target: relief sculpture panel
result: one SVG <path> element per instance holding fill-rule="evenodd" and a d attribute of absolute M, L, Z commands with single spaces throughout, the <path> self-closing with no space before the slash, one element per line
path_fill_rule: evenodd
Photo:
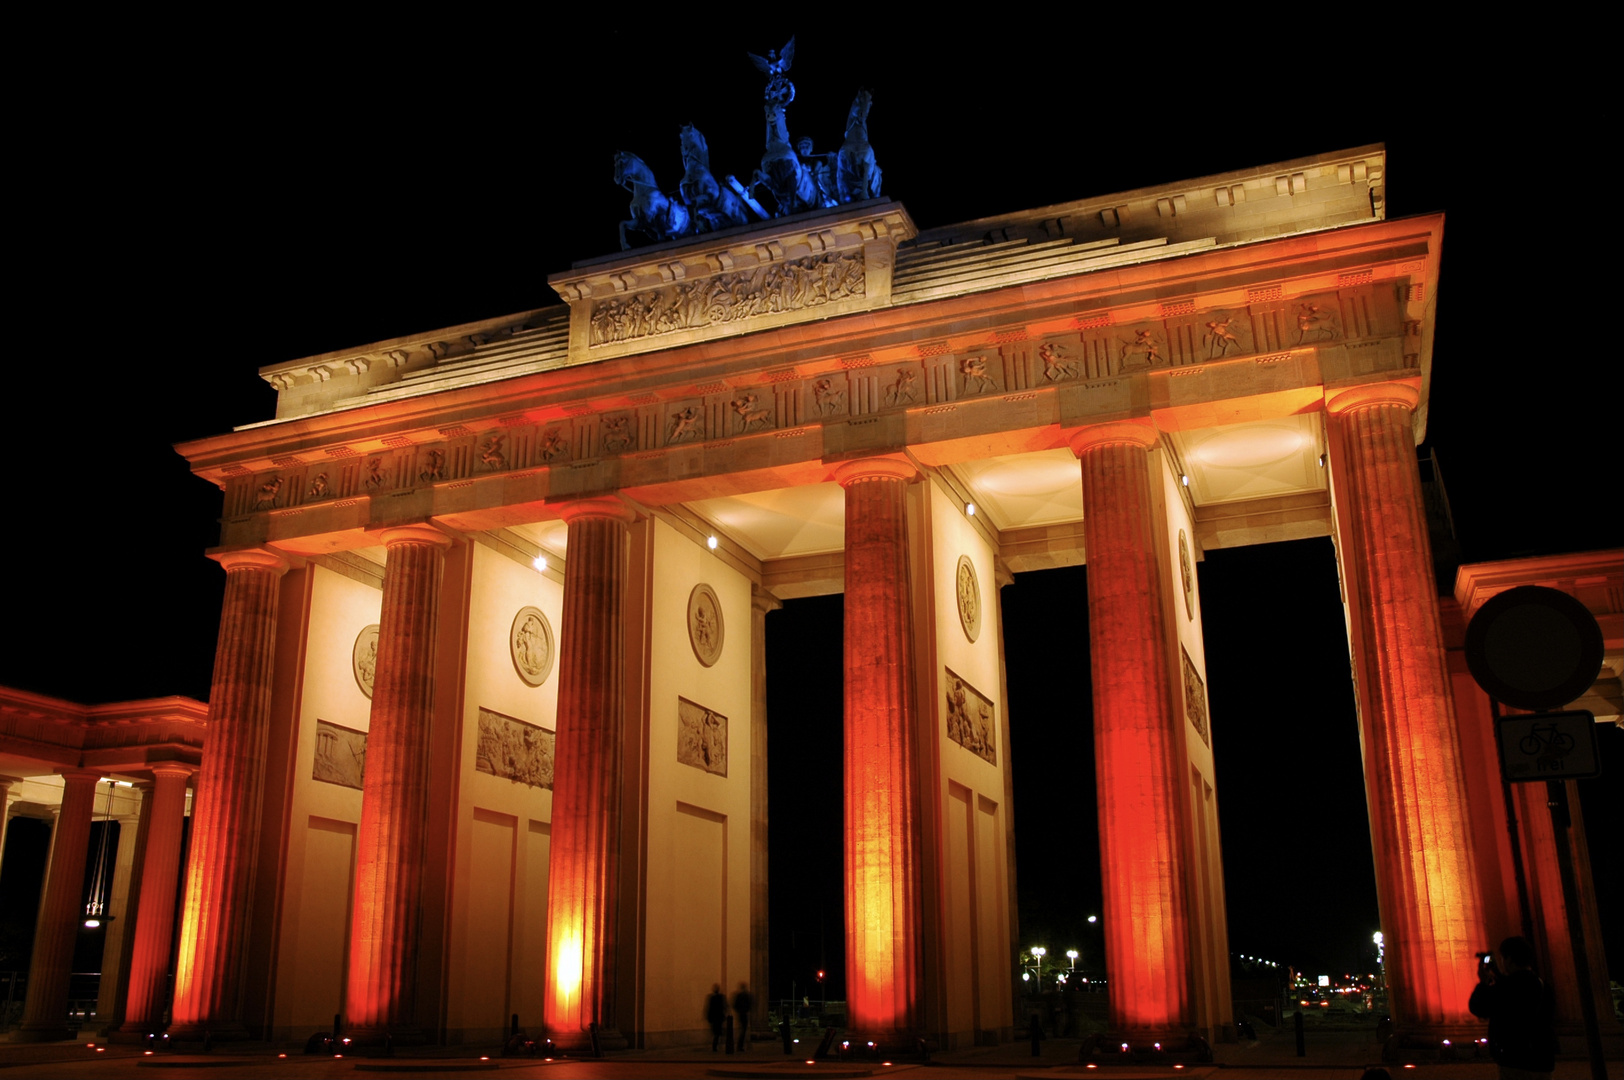
<path fill-rule="evenodd" d="M 594 305 L 590 319 L 590 344 L 594 347 L 820 306 L 865 295 L 865 266 L 860 252 L 815 255 L 642 292 Z"/>
<path fill-rule="evenodd" d="M 549 791 L 553 790 L 555 741 L 555 732 L 481 707 L 478 713 L 478 740 L 476 754 L 476 771 Z"/>
<path fill-rule="evenodd" d="M 318 719 L 316 723 L 316 745 L 312 776 L 314 780 L 362 791 L 367 741 L 367 733 Z"/>
<path fill-rule="evenodd" d="M 950 669 L 944 669 L 946 674 L 947 694 L 947 732 L 951 740 L 991 764 L 996 765 L 996 711 L 991 701 L 984 695 Z"/>
<path fill-rule="evenodd" d="M 727 717 L 694 702 L 678 697 L 678 729 L 677 758 L 679 763 L 721 776 L 727 776 L 728 726 Z"/>
<path fill-rule="evenodd" d="M 1204 743 L 1210 744 L 1204 682 L 1187 652 L 1181 648 L 1182 670 L 1186 712 L 1192 725 L 1196 728 Z"/>

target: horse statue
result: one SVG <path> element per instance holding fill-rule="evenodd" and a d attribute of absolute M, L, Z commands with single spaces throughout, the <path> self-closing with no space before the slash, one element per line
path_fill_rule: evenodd
<path fill-rule="evenodd" d="M 867 90 L 861 90 L 850 108 L 845 131 L 845 140 L 839 152 L 836 182 L 839 203 L 848 203 L 878 197 L 880 193 L 882 174 L 868 139 L 867 119 L 873 99 Z"/>
<path fill-rule="evenodd" d="M 696 232 L 708 232 L 748 223 L 750 218 L 744 201 L 730 184 L 735 182 L 729 176 L 730 186 L 722 187 L 710 171 L 708 147 L 703 135 L 691 125 L 685 125 L 679 134 L 685 174 L 679 186 L 679 195 L 692 212 Z"/>
<path fill-rule="evenodd" d="M 618 226 L 622 251 L 629 249 L 628 227 L 647 236 L 655 243 L 689 235 L 695 231 L 694 218 L 683 203 L 669 198 L 660 190 L 652 172 L 638 156 L 622 150 L 615 155 L 614 181 L 633 194 L 629 209 L 630 218 Z"/>

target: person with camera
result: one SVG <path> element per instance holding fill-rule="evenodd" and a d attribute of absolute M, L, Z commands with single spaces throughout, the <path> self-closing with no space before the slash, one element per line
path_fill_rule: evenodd
<path fill-rule="evenodd" d="M 1497 1063 L 1501 1080 L 1543 1080 L 1554 1074 L 1557 1045 L 1552 994 L 1535 972 L 1536 960 L 1532 945 L 1524 937 L 1509 937 L 1499 945 L 1499 964 L 1491 953 L 1480 954 L 1479 981 L 1467 1004 L 1472 1014 L 1488 1020 L 1488 1043 L 1490 1054 Z"/>

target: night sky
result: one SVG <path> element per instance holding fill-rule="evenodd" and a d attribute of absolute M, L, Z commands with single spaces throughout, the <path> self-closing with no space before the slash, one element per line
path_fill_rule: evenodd
<path fill-rule="evenodd" d="M 1619 546 L 1619 369 L 1582 333 L 1595 319 L 1546 316 L 1547 286 L 1585 222 L 1566 216 L 1555 240 L 1543 200 L 1582 196 L 1532 192 L 1519 163 L 1563 137 L 1555 101 L 1534 64 L 1501 69 L 1492 86 L 1445 79 L 1446 44 L 1395 39 L 1389 59 L 1337 54 L 1347 28 L 1292 26 L 1293 40 L 1194 23 L 1141 38 L 1106 17 L 1039 26 L 967 23 L 932 29 L 875 17 L 759 18 L 715 36 L 663 28 L 702 20 L 648 14 L 664 36 L 589 22 L 568 32 L 520 14 L 502 22 L 371 27 L 266 23 L 184 53 L 153 23 L 83 44 L 73 69 L 97 107 L 72 116 L 53 106 L 56 85 L 22 101 L 15 154 L 13 347 L 1 407 L 12 442 L 2 555 L 12 574 L 0 682 L 84 702 L 208 692 L 223 575 L 201 552 L 215 542 L 220 493 L 191 476 L 170 445 L 270 417 L 275 396 L 256 374 L 260 365 L 556 302 L 545 275 L 613 251 L 628 197 L 610 179 L 616 149 L 638 152 L 670 190 L 681 176 L 677 131 L 691 121 L 708 137 L 715 172 L 748 175 L 761 151 L 760 78 L 745 59 L 798 35 L 790 129 L 832 151 L 857 88 L 874 92 L 870 131 L 889 195 L 925 227 L 1384 141 L 1388 214 L 1447 213 L 1428 443 L 1437 453 L 1467 561 Z M 1329 540 L 1211 553 L 1201 567 L 1232 948 L 1320 971 L 1354 967 L 1377 922 L 1347 654 Z M 1098 950 L 1081 920 L 1100 905 L 1087 676 L 1086 569 L 1025 574 L 1004 591 L 1022 943 Z M 840 965 L 839 597 L 793 602 L 767 620 L 773 659 L 774 996 L 816 969 L 818 941 L 834 974 Z M 1605 924 L 1624 926 L 1621 868 L 1596 851 Z M 1582 783 L 1593 836 L 1624 816 L 1618 791 Z M 1624 771 L 1624 733 L 1606 730 L 1603 760 Z M 1609 944 L 1615 978 L 1624 974 L 1624 932 Z"/>

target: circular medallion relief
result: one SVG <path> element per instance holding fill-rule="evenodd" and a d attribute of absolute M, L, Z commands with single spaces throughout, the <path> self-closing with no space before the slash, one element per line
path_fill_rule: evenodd
<path fill-rule="evenodd" d="M 720 604 L 712 587 L 703 582 L 694 587 L 690 595 L 687 610 L 688 631 L 692 648 L 697 658 L 704 667 L 711 667 L 721 655 L 724 639 L 724 628 Z"/>
<path fill-rule="evenodd" d="M 553 631 L 544 614 L 536 607 L 526 606 L 519 609 L 513 621 L 510 632 L 510 655 L 518 675 L 528 686 L 537 687 L 545 682 L 552 669 L 556 652 Z"/>
<path fill-rule="evenodd" d="M 1178 535 L 1180 571 L 1187 616 L 1187 620 L 1193 620 L 1194 577 L 1189 547 L 1185 531 L 1181 529 Z"/>
<path fill-rule="evenodd" d="M 368 699 L 372 698 L 375 678 L 380 625 L 372 624 L 363 628 L 356 638 L 352 652 L 353 673 L 359 688 Z"/>
<path fill-rule="evenodd" d="M 956 585 L 957 605 L 962 627 L 969 641 L 973 643 L 977 640 L 981 627 L 982 617 L 979 585 L 973 564 L 968 556 L 960 555 L 956 570 Z"/>

